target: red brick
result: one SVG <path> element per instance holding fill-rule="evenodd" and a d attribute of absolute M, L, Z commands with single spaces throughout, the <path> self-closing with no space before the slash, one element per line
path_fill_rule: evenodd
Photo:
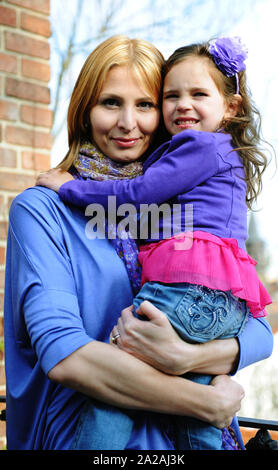
<path fill-rule="evenodd" d="M 11 32 L 7 30 L 5 33 L 6 49 L 16 52 L 45 59 L 49 59 L 50 55 L 50 47 L 47 41 L 40 40 L 32 38 L 24 34 L 20 34 Z"/>
<path fill-rule="evenodd" d="M 35 79 L 47 82 L 50 80 L 50 66 L 47 64 L 40 62 L 23 58 L 22 61 L 22 75 L 26 77 Z"/>
<path fill-rule="evenodd" d="M 5 421 L 1 421 L 0 428 L 0 440 L 1 438 L 0 445 L 0 450 L 2 451 L 6 451 L 6 423 Z M 6 406 L 3 402 L 0 409 L 6 409 Z M 5 394 L 3 391 L 2 394 Z"/>
<path fill-rule="evenodd" d="M 6 252 L 6 248 L 2 246 L 0 246 L 0 265 L 3 264 L 5 264 L 5 258 Z"/>
<path fill-rule="evenodd" d="M 51 33 L 50 27 L 50 23 L 48 19 L 42 18 L 23 12 L 21 15 L 21 28 L 24 30 L 41 35 L 41 36 L 50 37 Z"/>
<path fill-rule="evenodd" d="M 31 169 L 37 171 L 46 171 L 50 169 L 50 156 L 49 154 L 45 154 L 33 152 L 23 151 L 22 154 L 22 167 L 26 169 Z"/>
<path fill-rule="evenodd" d="M 4 334 L 4 327 L 3 322 L 3 318 L 1 315 L 0 320 L 0 336 L 1 338 Z M 1 313 L 3 311 L 4 301 L 4 294 L 0 294 L 0 309 Z"/>
<path fill-rule="evenodd" d="M 50 149 L 52 145 L 52 138 L 50 132 L 45 132 L 37 131 L 20 127 L 12 126 L 7 126 L 6 131 L 5 138 L 7 143 L 37 148 Z"/>
<path fill-rule="evenodd" d="M 6 221 L 0 221 L 0 239 L 2 240 L 6 240 L 8 232 L 8 222 Z"/>
<path fill-rule="evenodd" d="M 15 196 L 10 196 L 8 197 L 7 206 L 8 210 L 9 210 L 11 205 L 13 201 Z"/>
<path fill-rule="evenodd" d="M 0 71 L 11 73 L 17 73 L 17 58 L 14 56 L 12 56 L 9 54 L 0 53 Z"/>
<path fill-rule="evenodd" d="M 1 100 L 0 98 L 0 119 L 8 120 L 12 121 L 16 121 L 18 118 L 19 114 L 18 109 L 18 105 L 15 103 L 10 102 L 5 100 Z"/>
<path fill-rule="evenodd" d="M 17 165 L 17 156 L 16 151 L 8 148 L 0 148 L 0 167 L 11 167 L 15 168 Z"/>
<path fill-rule="evenodd" d="M 0 367 L 0 385 L 4 385 L 5 383 L 5 371 L 3 366 L 1 364 Z"/>
<path fill-rule="evenodd" d="M 12 191 L 21 192 L 25 189 L 34 185 L 35 180 L 34 176 L 17 173 L 0 172 L 0 186 L 2 190 L 7 190 Z M 1 275 L 1 271 L 0 269 L 0 273 Z"/>
<path fill-rule="evenodd" d="M 8 3 L 16 5 L 32 10 L 48 15 L 50 14 L 50 0 L 8 0 Z"/>
<path fill-rule="evenodd" d="M 4 289 L 5 285 L 5 273 L 4 269 L 1 269 L 0 267 L 0 289 Z"/>
<path fill-rule="evenodd" d="M 22 105 L 21 108 L 21 118 L 22 122 L 23 122 L 33 125 L 49 127 L 49 129 L 52 125 L 52 112 L 50 109 L 42 108 L 38 108 L 34 106 Z"/>
<path fill-rule="evenodd" d="M 33 146 L 33 131 L 28 129 L 18 127 L 14 127 L 8 126 L 7 125 L 5 138 L 7 142 L 12 144 L 29 146 Z"/>
<path fill-rule="evenodd" d="M 6 212 L 6 206 L 5 201 L 3 196 L 0 196 L 0 209 L 2 217 L 3 217 L 3 216 Z M 1 304 L 0 306 L 0 312 L 1 310 Z"/>
<path fill-rule="evenodd" d="M 0 24 L 9 26 L 14 27 L 16 27 L 16 10 L 12 8 L 8 8 L 3 6 L 0 6 Z"/>
<path fill-rule="evenodd" d="M 31 83 L 29 82 L 7 77 L 6 80 L 6 95 L 15 97 L 21 99 L 28 100 L 36 102 L 40 102 L 46 104 L 50 104 L 50 91 L 48 87 Z"/>

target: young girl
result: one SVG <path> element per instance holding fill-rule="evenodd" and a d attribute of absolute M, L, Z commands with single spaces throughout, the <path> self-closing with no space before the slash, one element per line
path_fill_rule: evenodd
<path fill-rule="evenodd" d="M 245 241 L 247 237 L 247 211 L 261 189 L 261 176 L 266 166 L 266 158 L 259 149 L 259 135 L 255 119 L 257 112 L 251 102 L 246 83 L 245 65 L 246 51 L 238 38 L 220 38 L 211 43 L 183 47 L 174 52 L 165 65 L 163 93 L 163 117 L 165 126 L 172 139 L 161 146 L 144 162 L 143 175 L 130 180 L 98 181 L 76 181 L 66 172 L 52 171 L 39 177 L 37 183 L 57 191 L 64 201 L 84 207 L 93 202 L 101 204 L 108 210 L 109 196 L 115 195 L 117 207 L 127 202 L 132 204 L 139 210 L 141 204 L 160 204 L 168 201 L 172 217 L 178 204 L 181 209 L 180 233 L 164 238 L 163 233 L 163 219 L 159 223 L 159 232 L 155 237 L 149 236 L 140 247 L 139 258 L 142 268 L 142 286 L 134 301 L 135 310 L 143 300 L 149 300 L 167 315 L 173 326 L 183 339 L 190 342 L 203 342 L 218 338 L 237 337 L 246 325 L 249 314 L 258 317 L 266 315 L 264 307 L 272 301 L 256 274 L 255 261 L 245 252 Z M 221 430 L 193 419 L 180 419 L 180 432 L 177 438 L 177 449 L 223 449 Z M 193 227 L 187 232 L 186 208 L 189 204 L 193 211 Z M 187 373 L 187 377 L 208 385 L 211 377 Z M 109 104 L 111 111 L 119 104 L 111 97 Z M 98 135 L 93 135 L 94 141 L 98 146 Z"/>

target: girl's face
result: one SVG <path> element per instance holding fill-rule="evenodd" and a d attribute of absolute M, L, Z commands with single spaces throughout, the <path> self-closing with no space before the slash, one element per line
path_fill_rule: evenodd
<path fill-rule="evenodd" d="M 90 111 L 90 117 L 92 136 L 94 142 L 102 152 L 113 160 L 121 162 L 131 162 L 137 160 L 147 149 L 151 142 L 152 137 L 158 126 L 160 114 L 158 105 L 148 91 L 144 89 L 130 69 L 126 66 L 114 66 L 108 73 L 99 97 L 96 103 Z"/>
<path fill-rule="evenodd" d="M 163 117 L 166 128 L 171 135 L 175 135 L 184 130 L 191 129 L 208 132 L 215 132 L 221 125 L 222 121 L 234 115 L 232 111 L 220 93 L 210 73 L 210 67 L 206 59 L 195 57 L 189 57 L 173 66 L 165 77 L 163 92 Z"/>

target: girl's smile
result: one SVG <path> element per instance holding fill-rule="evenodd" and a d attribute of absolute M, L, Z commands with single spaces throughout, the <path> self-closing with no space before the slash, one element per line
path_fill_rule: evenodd
<path fill-rule="evenodd" d="M 189 117 L 178 117 L 175 121 L 175 125 L 181 130 L 190 129 L 194 127 L 199 121 L 199 120 Z"/>

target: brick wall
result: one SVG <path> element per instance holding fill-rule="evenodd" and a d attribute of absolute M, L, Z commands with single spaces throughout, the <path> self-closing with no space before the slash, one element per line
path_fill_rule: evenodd
<path fill-rule="evenodd" d="M 50 77 L 50 48 L 49 44 L 50 28 L 49 16 L 50 12 L 50 0 L 0 0 L 0 171 L 0 395 L 5 394 L 5 382 L 3 352 L 3 313 L 4 279 L 6 239 L 8 226 L 8 210 L 12 199 L 26 188 L 33 185 L 36 175 L 41 171 L 47 170 L 50 166 L 51 132 L 52 115 L 49 108 L 50 100 L 50 93 L 48 85 Z M 1 422 L 0 429 L 0 450 L 5 443 L 5 426 Z"/>

